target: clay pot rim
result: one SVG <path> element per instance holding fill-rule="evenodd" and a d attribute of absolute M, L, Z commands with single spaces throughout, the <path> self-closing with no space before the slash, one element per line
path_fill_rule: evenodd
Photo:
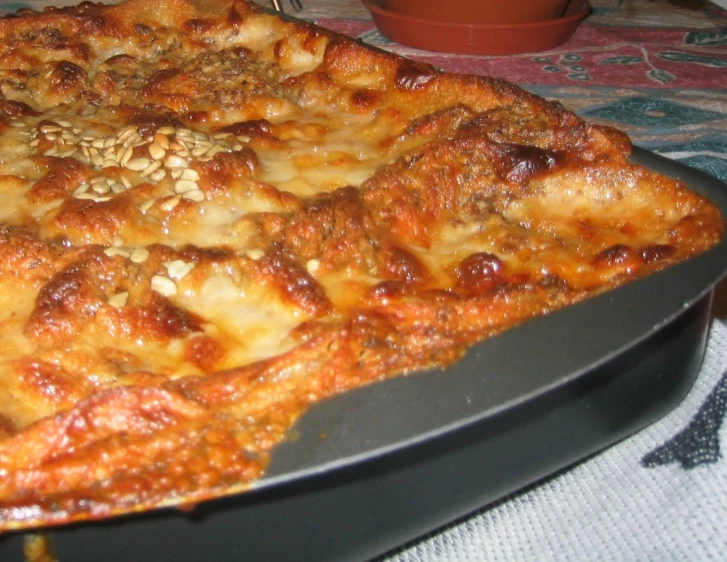
<path fill-rule="evenodd" d="M 361 0 L 365 7 L 372 12 L 377 12 L 381 15 L 386 17 L 416 24 L 459 29 L 496 29 L 500 30 L 515 29 L 529 29 L 552 26 L 584 18 L 584 13 L 591 10 L 587 1 L 571 0 L 567 6 L 563 17 L 532 22 L 510 23 L 465 23 L 409 16 L 388 10 L 379 5 L 379 0 Z M 575 4 L 576 10 L 572 9 Z"/>

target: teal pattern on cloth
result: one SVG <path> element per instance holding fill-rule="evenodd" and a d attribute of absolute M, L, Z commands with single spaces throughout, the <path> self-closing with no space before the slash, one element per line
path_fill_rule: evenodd
<path fill-rule="evenodd" d="M 727 119 L 727 115 L 720 113 L 669 102 L 664 100 L 645 97 L 637 97 L 624 99 L 604 106 L 591 109 L 582 112 L 583 117 L 597 117 L 619 123 L 650 127 L 671 127 L 695 124 L 722 119 Z"/>
<path fill-rule="evenodd" d="M 634 144 L 699 170 L 727 182 L 727 91 L 700 90 L 686 91 L 671 89 L 630 88 L 626 91 L 612 88 L 588 87 L 589 96 L 584 98 L 583 87 L 548 86 L 530 85 L 527 89 L 546 98 L 561 100 L 567 107 L 571 107 L 581 116 L 593 122 L 612 125 L 627 132 Z M 714 99 L 712 104 L 704 104 L 705 100 Z"/>

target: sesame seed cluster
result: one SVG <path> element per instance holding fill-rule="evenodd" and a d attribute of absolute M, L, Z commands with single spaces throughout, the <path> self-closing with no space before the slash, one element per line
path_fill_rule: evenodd
<path fill-rule="evenodd" d="M 74 157 L 90 167 L 99 174 L 78 187 L 72 194 L 76 199 L 88 199 L 98 202 L 108 201 L 116 194 L 122 193 L 143 182 L 159 183 L 170 177 L 172 190 L 162 196 L 166 199 L 161 205 L 162 210 L 171 211 L 183 199 L 199 202 L 205 201 L 205 196 L 198 183 L 200 174 L 189 165 L 194 160 L 204 162 L 212 159 L 217 153 L 240 150 L 248 138 L 227 133 L 208 134 L 182 127 L 162 126 L 152 134 L 142 135 L 137 126 L 126 126 L 108 137 L 84 134 L 82 126 L 77 126 L 69 121 L 45 119 L 37 124 L 26 121 L 14 120 L 9 124 L 18 130 L 17 134 L 26 141 L 32 153 L 61 158 Z M 108 168 L 121 168 L 125 173 L 115 179 L 104 174 Z M 144 214 L 155 202 L 155 198 L 140 202 L 139 208 Z M 53 145 L 40 152 L 41 140 Z"/>

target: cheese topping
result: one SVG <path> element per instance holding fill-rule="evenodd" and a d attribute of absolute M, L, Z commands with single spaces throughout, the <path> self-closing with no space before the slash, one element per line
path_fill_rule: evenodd
<path fill-rule="evenodd" d="M 442 74 L 433 68 L 379 52 L 312 25 L 285 22 L 244 1 L 131 0 L 115 6 L 84 5 L 0 19 L 0 408 L 0 527 L 12 528 L 85 519 L 195 501 L 240 490 L 262 474 L 270 452 L 306 408 L 328 396 L 393 375 L 451 363 L 482 338 L 702 252 L 719 241 L 723 227 L 717 209 L 676 182 L 627 163 L 628 140 L 613 129 L 588 125 L 567 111 L 496 79 Z"/>

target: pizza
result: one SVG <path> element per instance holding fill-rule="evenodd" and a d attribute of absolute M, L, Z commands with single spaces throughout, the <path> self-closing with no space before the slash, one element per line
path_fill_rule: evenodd
<path fill-rule="evenodd" d="M 676 181 L 630 163 L 628 137 L 612 128 L 590 124 L 561 107 L 496 78 L 452 74 L 378 50 L 308 23 L 285 21 L 244 0 L 132 0 L 116 5 L 84 4 L 39 12 L 24 10 L 0 20 L 0 529 L 17 529 L 102 518 L 167 506 L 182 506 L 251 489 L 301 413 L 328 397 L 390 377 L 453 364 L 474 343 L 533 318 L 583 300 L 706 251 L 722 239 L 722 219 L 715 206 Z"/>

